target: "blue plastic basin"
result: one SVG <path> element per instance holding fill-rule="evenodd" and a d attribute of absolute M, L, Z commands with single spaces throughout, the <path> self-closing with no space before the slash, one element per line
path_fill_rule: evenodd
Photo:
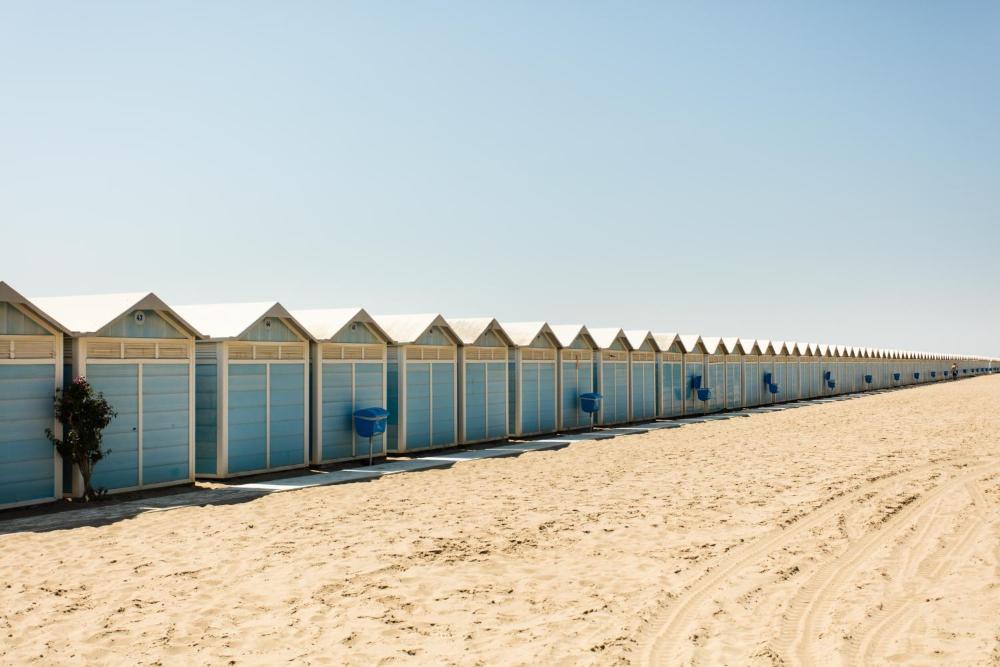
<path fill-rule="evenodd" d="M 702 384 L 702 375 L 693 375 L 691 378 L 692 389 L 697 390 L 701 388 Z"/>
<path fill-rule="evenodd" d="M 378 407 L 359 409 L 353 413 L 354 425 L 357 434 L 361 437 L 366 438 L 381 434 L 386 431 L 387 421 L 389 413 L 386 409 Z"/>
<path fill-rule="evenodd" d="M 873 376 L 871 375 L 865 375 L 864 377 L 865 383 L 870 384 L 873 382 Z"/>
<path fill-rule="evenodd" d="M 711 399 L 712 395 L 712 390 L 709 388 L 697 388 L 697 396 L 699 400 L 703 401 L 707 401 Z"/>
<path fill-rule="evenodd" d="M 827 384 L 830 389 L 834 389 L 836 386 L 836 382 L 833 380 L 828 380 Z"/>
<path fill-rule="evenodd" d="M 768 385 L 768 389 L 769 393 L 774 394 L 780 393 L 779 392 L 779 388 L 777 384 L 773 383 L 769 383 Z"/>
<path fill-rule="evenodd" d="M 588 392 L 580 395 L 580 406 L 582 411 L 589 413 L 597 413 L 600 409 L 601 401 L 603 397 L 599 392 Z"/>
<path fill-rule="evenodd" d="M 914 374 L 913 372 L 914 379 L 915 379 L 919 380 L 920 376 L 920 374 L 919 372 L 915 372 Z"/>
<path fill-rule="evenodd" d="M 899 381 L 901 376 L 901 374 L 899 373 L 893 373 L 893 376 L 894 380 Z"/>
<path fill-rule="evenodd" d="M 769 385 L 772 384 L 772 373 L 770 372 L 765 372 L 763 375 L 763 381 L 765 385 Z"/>

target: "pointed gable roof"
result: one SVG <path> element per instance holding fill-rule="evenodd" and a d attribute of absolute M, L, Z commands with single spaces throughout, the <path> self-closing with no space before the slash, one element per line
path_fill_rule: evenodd
<path fill-rule="evenodd" d="M 681 334 L 679 337 L 683 351 L 686 353 L 690 353 L 704 350 L 704 345 L 699 335 L 693 334 Z"/>
<path fill-rule="evenodd" d="M 301 335 L 308 340 L 313 339 L 304 326 L 279 302 L 256 302 L 252 303 L 203 304 L 176 306 L 175 311 L 187 321 L 192 323 L 207 339 L 234 339 L 244 334 L 257 322 L 263 318 L 283 318 L 291 322 Z"/>
<path fill-rule="evenodd" d="M 657 342 L 654 335 L 648 330 L 625 330 L 624 333 L 633 350 L 639 350 L 648 339 L 655 353 L 662 351 Z"/>
<path fill-rule="evenodd" d="M 165 314 L 192 337 L 203 338 L 202 334 L 155 294 L 151 292 L 146 292 L 58 297 L 44 297 L 30 299 L 34 303 L 64 325 L 75 336 L 95 334 L 128 313 L 138 310 L 153 310 Z"/>
<path fill-rule="evenodd" d="M 622 340 L 625 344 L 626 348 L 631 351 L 633 348 L 621 328 L 597 328 L 588 330 L 598 349 L 607 349 L 611 347 L 615 340 Z"/>
<path fill-rule="evenodd" d="M 477 318 L 446 318 L 447 322 L 458 338 L 462 345 L 473 345 L 486 331 L 492 331 L 500 336 L 506 346 L 513 346 L 513 341 L 504 328 L 495 318 L 481 317 Z"/>
<path fill-rule="evenodd" d="M 568 325 L 551 325 L 550 329 L 555 337 L 560 347 L 565 348 L 570 347 L 577 338 L 582 336 L 585 341 L 596 350 L 597 345 L 586 326 L 578 324 L 570 324 Z"/>
<path fill-rule="evenodd" d="M 738 337 L 722 337 L 722 344 L 725 350 L 726 354 L 745 354 L 745 351 Z"/>
<path fill-rule="evenodd" d="M 725 350 L 722 346 L 722 338 L 720 337 L 711 336 L 701 338 L 703 344 L 708 354 L 724 354 Z"/>
<path fill-rule="evenodd" d="M 432 327 L 440 327 L 452 342 L 457 344 L 458 337 L 444 318 L 439 314 L 407 314 L 405 315 L 373 315 L 374 320 L 389 336 L 393 343 L 403 345 L 413 343 Z"/>
<path fill-rule="evenodd" d="M 362 307 L 352 307 L 348 308 L 318 309 L 298 309 L 290 312 L 315 341 L 331 341 L 346 328 L 356 322 L 361 322 L 368 326 L 373 333 L 387 343 L 392 341 L 389 336 Z"/>
<path fill-rule="evenodd" d="M 5 282 L 0 280 L 0 301 L 14 304 L 28 310 L 36 317 L 44 322 L 52 329 L 64 334 L 70 334 L 69 330 L 62 324 L 53 317 L 48 314 L 40 307 L 32 301 L 22 295 Z"/>
<path fill-rule="evenodd" d="M 551 337 L 554 342 L 558 345 L 558 341 L 551 327 L 545 322 L 538 321 L 534 322 L 501 322 L 500 324 L 511 340 L 514 347 L 525 347 L 531 345 L 539 335 L 546 335 Z"/>

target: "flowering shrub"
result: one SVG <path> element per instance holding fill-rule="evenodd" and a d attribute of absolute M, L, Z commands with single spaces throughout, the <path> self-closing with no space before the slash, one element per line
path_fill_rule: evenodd
<path fill-rule="evenodd" d="M 51 429 L 46 429 L 46 434 L 61 456 L 75 465 L 80 472 L 84 483 L 84 499 L 89 500 L 104 494 L 104 490 L 94 490 L 90 484 L 94 468 L 98 462 L 111 452 L 101 450 L 103 431 L 117 415 L 101 393 L 96 393 L 84 377 L 76 377 L 71 384 L 55 396 L 55 416 L 63 425 L 63 438 L 57 438 Z"/>

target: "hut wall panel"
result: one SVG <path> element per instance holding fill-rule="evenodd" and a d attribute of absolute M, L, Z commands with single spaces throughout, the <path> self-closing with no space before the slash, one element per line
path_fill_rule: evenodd
<path fill-rule="evenodd" d="M 661 395 L 662 399 L 661 416 L 666 417 L 682 416 L 683 412 L 683 390 L 682 361 L 667 361 L 661 364 Z"/>
<path fill-rule="evenodd" d="M 189 368 L 187 364 L 146 364 L 143 368 L 142 395 L 143 399 L 142 476 L 142 484 L 147 485 L 186 480 L 189 476 L 189 429 L 190 425 L 189 402 Z"/>
<path fill-rule="evenodd" d="M 782 359 L 776 359 L 773 363 L 773 382 L 778 385 L 779 393 L 772 396 L 772 400 L 779 401 L 787 400 L 785 396 L 786 384 L 786 362 Z"/>
<path fill-rule="evenodd" d="M 265 318 L 257 322 L 244 333 L 239 339 L 243 340 L 265 342 L 299 342 L 301 339 L 279 318 Z M 270 321 L 270 326 L 265 326 L 265 320 Z"/>
<path fill-rule="evenodd" d="M 784 393 L 783 400 L 791 401 L 798 400 L 800 396 L 800 366 L 797 360 L 786 360 L 785 378 L 786 390 Z"/>
<path fill-rule="evenodd" d="M 743 368 L 743 380 L 744 404 L 749 407 L 760 405 L 762 382 L 759 367 L 759 361 L 756 357 L 744 359 Z"/>
<path fill-rule="evenodd" d="M 270 368 L 270 440 L 269 451 L 270 467 L 290 466 L 304 463 L 304 449 L 305 427 L 304 419 L 305 401 L 305 381 L 303 364 L 272 364 Z"/>
<path fill-rule="evenodd" d="M 656 418 L 656 382 L 655 363 L 649 362 L 632 363 L 632 401 L 632 420 L 646 420 Z"/>
<path fill-rule="evenodd" d="M 0 365 L 0 505 L 48 499 L 54 495 L 54 479 L 53 446 L 44 434 L 45 428 L 53 428 L 53 399 L 55 390 L 54 367 L 50 364 L 12 365 Z"/>
<path fill-rule="evenodd" d="M 598 390 L 603 396 L 600 414 L 601 418 L 600 423 L 605 424 L 615 424 L 628 421 L 628 364 L 624 361 L 620 362 L 600 361 L 603 365 L 601 379 L 602 387 Z"/>
<path fill-rule="evenodd" d="M 229 473 L 236 473 L 264 469 L 266 465 L 266 439 L 267 435 L 266 414 L 266 370 L 264 364 L 235 364 L 229 366 L 229 408 L 228 421 L 229 443 Z"/>
<path fill-rule="evenodd" d="M 725 391 L 726 389 L 725 364 L 723 359 L 710 361 L 708 364 L 708 371 L 707 386 L 712 389 L 712 397 L 709 402 L 708 409 L 711 412 L 717 412 L 722 411 L 725 407 Z"/>
<path fill-rule="evenodd" d="M 406 368 L 406 439 L 405 446 L 407 450 L 427 449 L 431 444 L 431 372 L 429 363 L 407 363 Z"/>
<path fill-rule="evenodd" d="M 50 336 L 53 335 L 15 307 L 6 302 L 0 302 L 0 335 L 41 335 Z"/>
<path fill-rule="evenodd" d="M 431 389 L 433 398 L 432 421 L 433 425 L 432 434 L 432 446 L 442 446 L 456 443 L 455 422 L 455 399 L 456 367 L 454 363 L 437 363 L 431 365 Z"/>
<path fill-rule="evenodd" d="M 218 474 L 217 450 L 218 442 L 218 364 L 197 364 L 195 381 L 196 385 L 195 400 L 196 470 L 197 474 Z"/>
<path fill-rule="evenodd" d="M 465 430 L 464 439 L 468 441 L 483 440 L 487 438 L 487 416 L 486 365 L 482 363 L 466 363 L 465 368 L 464 388 L 465 396 L 465 417 L 464 426 Z"/>
<path fill-rule="evenodd" d="M 352 421 L 354 410 L 373 407 L 383 407 L 384 394 L 383 389 L 383 364 L 379 362 L 361 362 L 355 364 L 355 402 L 352 411 Z M 385 444 L 382 434 L 374 437 L 371 444 L 373 455 L 383 455 Z M 368 442 L 359 443 L 355 435 L 355 456 L 368 453 Z M 351 425 L 353 431 L 353 421 Z"/>
<path fill-rule="evenodd" d="M 400 415 L 400 402 L 399 395 L 400 379 L 399 362 L 391 358 L 387 363 L 386 370 L 386 378 L 387 386 L 386 397 L 387 403 L 386 408 L 389 412 L 385 437 L 385 444 L 387 451 L 400 451 L 399 427 Z"/>
<path fill-rule="evenodd" d="M 138 434 L 138 417 L 139 413 L 138 396 L 138 364 L 92 364 L 87 366 L 86 377 L 95 390 L 101 392 L 118 415 L 103 432 L 102 450 L 111 452 L 96 465 L 92 479 L 93 487 L 112 489 L 133 487 L 139 485 Z"/>
<path fill-rule="evenodd" d="M 741 375 L 742 361 L 738 359 L 732 360 L 727 360 L 726 367 L 726 378 L 725 407 L 728 411 L 740 408 L 742 404 L 742 379 Z"/>
<path fill-rule="evenodd" d="M 144 320 L 141 324 L 135 321 L 134 311 L 124 315 L 100 331 L 98 335 L 102 337 L 125 338 L 167 338 L 174 339 L 186 337 L 183 333 L 179 331 L 170 323 L 153 310 L 143 310 Z"/>
<path fill-rule="evenodd" d="M 488 405 L 487 436 L 492 439 L 504 438 L 509 434 L 506 418 L 507 402 L 505 397 L 508 389 L 505 366 L 504 362 L 492 362 L 487 364 Z"/>
<path fill-rule="evenodd" d="M 702 377 L 702 387 L 707 386 L 707 378 L 705 378 L 705 367 L 703 355 L 697 354 L 685 356 L 684 372 L 685 374 L 684 383 L 685 414 L 696 414 L 704 412 L 704 405 L 697 398 L 697 394 L 694 385 L 694 379 L 697 375 Z"/>
<path fill-rule="evenodd" d="M 568 361 L 562 363 L 562 393 L 561 397 L 562 429 L 573 429 L 589 426 L 591 422 L 590 416 L 581 410 L 579 398 L 580 394 L 593 391 L 593 367 L 591 363 L 587 362 Z"/>
<path fill-rule="evenodd" d="M 523 433 L 534 433 L 540 431 L 540 423 L 538 410 L 540 390 L 539 385 L 539 365 L 535 363 L 522 362 L 521 378 L 522 398 L 521 428 Z"/>
<path fill-rule="evenodd" d="M 322 459 L 329 460 L 348 458 L 353 455 L 354 446 L 353 442 L 354 436 L 352 417 L 353 408 L 351 364 L 324 364 L 322 371 L 322 382 L 323 386 L 321 427 L 323 436 L 323 444 Z"/>

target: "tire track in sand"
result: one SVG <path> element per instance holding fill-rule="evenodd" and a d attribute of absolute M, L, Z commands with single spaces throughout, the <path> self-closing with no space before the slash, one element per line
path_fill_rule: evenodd
<path fill-rule="evenodd" d="M 932 502 L 961 487 L 978 477 L 1000 468 L 995 462 L 972 467 L 946 481 L 907 506 L 879 528 L 858 540 L 839 556 L 820 568 L 806 583 L 790 604 L 779 643 L 779 654 L 784 657 L 793 658 L 796 664 L 811 665 L 816 662 L 813 652 L 813 641 L 818 637 L 817 626 L 836 600 L 837 592 L 863 564 L 872 552 L 907 526 L 911 517 L 925 515 Z"/>
<path fill-rule="evenodd" d="M 917 574 L 921 579 L 921 583 L 937 584 L 947 572 L 947 567 L 956 559 L 961 557 L 972 543 L 974 538 L 987 526 L 987 512 L 988 502 L 977 483 L 969 481 L 965 486 L 973 503 L 973 512 L 949 547 L 942 552 L 933 553 L 920 563 Z M 904 597 L 885 609 L 883 613 L 874 619 L 874 623 L 866 633 L 852 642 L 852 664 L 874 664 L 874 660 L 882 651 L 887 642 L 897 635 L 904 623 L 913 604 L 912 599 Z"/>
<path fill-rule="evenodd" d="M 717 588 L 728 579 L 790 542 L 803 533 L 831 519 L 838 513 L 851 505 L 861 496 L 921 474 L 961 464 L 963 458 L 929 463 L 887 474 L 870 482 L 866 481 L 828 500 L 822 505 L 810 511 L 788 527 L 775 529 L 759 539 L 724 556 L 669 605 L 652 624 L 653 630 L 641 645 L 638 661 L 642 665 L 655 665 L 674 664 L 678 661 L 668 654 L 683 641 L 683 632 L 696 620 L 695 612 L 702 604 L 706 603 Z"/>

